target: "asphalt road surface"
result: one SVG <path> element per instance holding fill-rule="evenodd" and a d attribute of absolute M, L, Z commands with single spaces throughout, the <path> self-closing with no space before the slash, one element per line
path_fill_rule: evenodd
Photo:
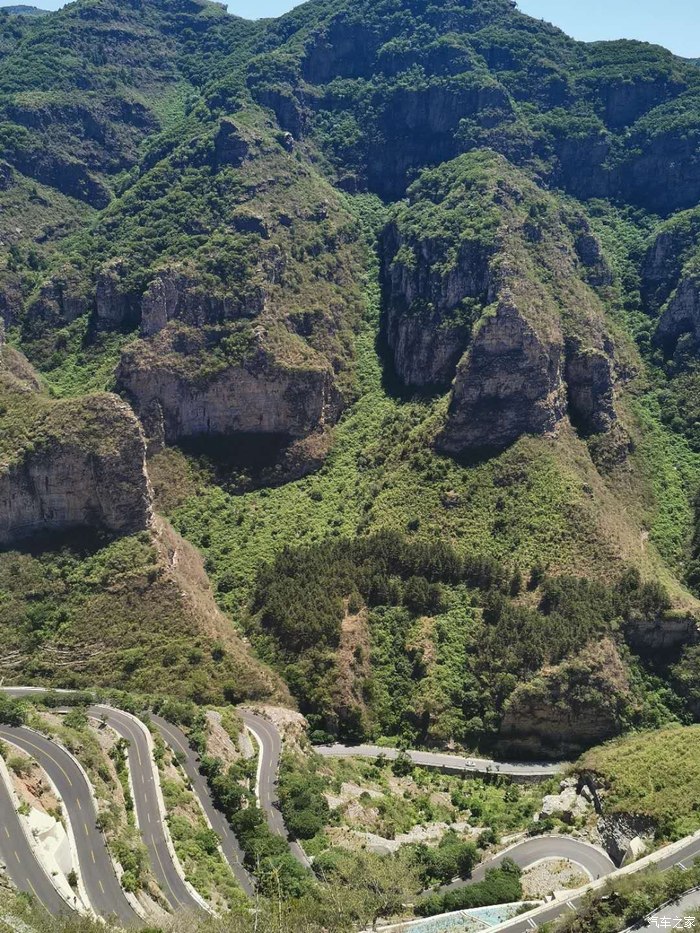
<path fill-rule="evenodd" d="M 161 733 L 166 742 L 178 757 L 191 783 L 192 788 L 207 816 L 212 827 L 219 837 L 222 850 L 232 872 L 247 895 L 253 896 L 255 892 L 254 884 L 243 865 L 244 854 L 226 818 L 215 806 L 206 780 L 199 770 L 199 758 L 190 746 L 187 738 L 181 730 L 160 717 L 152 714 L 151 719 Z"/>
<path fill-rule="evenodd" d="M 547 835 L 528 839 L 489 859 L 477 866 L 468 880 L 458 880 L 440 888 L 441 891 L 453 890 L 468 886 L 484 879 L 487 870 L 499 867 L 506 858 L 510 858 L 524 870 L 543 860 L 550 859 L 567 859 L 581 866 L 593 881 L 602 878 L 616 870 L 615 864 L 603 850 L 580 840 L 558 835 Z"/>
<path fill-rule="evenodd" d="M 636 933 L 652 933 L 661 929 L 674 929 L 663 924 L 664 919 L 670 920 L 675 924 L 688 913 L 700 911 L 700 891 L 696 890 L 689 893 L 671 905 L 667 906 L 656 912 L 649 918 L 640 924 L 631 928 Z M 696 922 L 693 927 L 687 929 L 697 929 L 700 925 Z"/>
<path fill-rule="evenodd" d="M 279 765 L 282 746 L 282 738 L 276 726 L 261 716 L 244 709 L 238 709 L 238 713 L 245 725 L 257 738 L 259 745 L 258 786 L 258 795 L 260 806 L 266 814 L 269 826 L 272 832 L 288 841 L 291 854 L 306 868 L 310 868 L 311 864 L 301 845 L 292 840 L 288 840 L 288 833 L 281 813 L 277 788 Z"/>
<path fill-rule="evenodd" d="M 77 848 L 80 871 L 87 895 L 94 910 L 105 919 L 115 918 L 126 926 L 142 925 L 140 919 L 131 906 L 122 889 L 109 856 L 102 833 L 97 828 L 96 812 L 90 788 L 73 757 L 51 740 L 27 729 L 0 725 L 0 739 L 13 743 L 29 756 L 35 759 L 47 773 L 58 791 L 71 824 Z"/>
<path fill-rule="evenodd" d="M 156 783 L 154 776 L 152 755 L 146 735 L 130 716 L 110 707 L 94 706 L 88 710 L 90 716 L 106 721 L 107 725 L 129 742 L 129 768 L 133 789 L 134 803 L 140 832 L 149 853 L 152 870 L 168 902 L 176 912 L 191 911 L 202 912 L 202 906 L 193 896 L 177 871 L 170 853 L 162 820 Z"/>
<path fill-rule="evenodd" d="M 406 753 L 416 765 L 448 771 L 482 774 L 501 774 L 517 778 L 544 778 L 559 774 L 564 764 L 547 762 L 538 763 L 500 762 L 486 759 L 410 750 Z M 369 745 L 349 746 L 336 744 L 331 746 L 316 746 L 315 751 L 323 757 L 354 757 L 377 758 L 381 756 L 394 761 L 400 753 L 397 749 Z"/>
<path fill-rule="evenodd" d="M 545 906 L 529 917 L 515 919 L 498 927 L 498 933 L 503 929 L 503 933 L 531 933 L 545 924 L 554 920 L 569 911 L 576 911 L 580 908 L 584 895 L 578 895 L 564 901 Z M 700 838 L 692 838 L 677 850 L 655 861 L 654 866 L 661 869 L 666 869 L 678 865 L 682 867 L 691 865 L 694 859 L 700 857 Z M 652 925 L 651 929 L 657 929 Z"/>
<path fill-rule="evenodd" d="M 0 780 L 0 863 L 6 867 L 7 873 L 17 888 L 31 895 L 53 916 L 71 915 L 72 911 L 57 891 L 50 879 L 36 859 L 19 820 L 14 801 L 4 781 Z"/>

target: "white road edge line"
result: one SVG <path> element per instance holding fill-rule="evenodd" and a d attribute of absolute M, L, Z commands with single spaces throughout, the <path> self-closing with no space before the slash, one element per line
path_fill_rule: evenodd
<path fill-rule="evenodd" d="M 75 910 L 75 904 L 71 904 L 63 892 L 54 881 L 52 876 L 46 869 L 40 857 L 37 853 L 37 842 L 26 822 L 21 819 L 19 812 L 20 802 L 16 792 L 4 758 L 0 755 L 0 779 L 5 785 L 9 793 L 18 817 L 18 821 L 26 838 L 34 858 L 59 895 L 71 909 Z M 82 904 L 83 910 L 92 916 L 96 917 L 87 898 Z M 69 844 L 71 848 L 71 856 L 75 864 L 75 852 L 73 848 L 74 839 L 71 839 L 72 830 L 65 830 L 69 836 Z M 4 738 L 3 742 L 14 747 L 26 755 L 25 751 Z M 61 800 L 47 774 L 46 775 L 58 800 Z M 70 824 L 69 818 L 66 813 L 66 823 Z M 83 896 L 79 889 L 80 896 L 83 901 Z"/>
<path fill-rule="evenodd" d="M 260 736 L 251 726 L 244 722 L 244 728 L 253 736 L 258 746 L 258 759 L 256 777 L 256 798 L 258 802 L 258 807 L 262 809 L 261 798 L 261 785 L 263 758 L 263 741 Z"/>
<path fill-rule="evenodd" d="M 123 710 L 112 707 L 105 704 L 95 704 L 96 710 L 100 708 L 120 714 L 130 719 L 145 735 L 149 750 L 149 759 L 151 775 L 155 785 L 156 795 L 165 842 L 174 865 L 177 872 L 193 898 L 209 915 L 214 915 L 214 910 L 194 888 L 187 879 L 174 847 L 167 822 L 167 814 L 160 781 L 160 777 L 154 757 L 154 743 L 152 734 L 144 722 L 134 715 Z"/>
<path fill-rule="evenodd" d="M 88 913 L 98 920 L 102 919 L 91 902 L 83 881 L 78 848 L 74 833 L 72 822 L 61 796 L 48 771 L 39 763 L 45 773 L 55 797 L 61 802 L 66 822 L 66 830 L 68 837 L 72 861 L 75 868 L 78 882 L 78 893 Z M 92 787 L 83 768 L 75 757 L 59 742 L 28 726 L 22 725 L 22 729 L 39 736 L 55 745 L 71 758 L 82 773 L 92 794 Z M 16 746 L 24 755 L 29 754 L 20 746 Z"/>

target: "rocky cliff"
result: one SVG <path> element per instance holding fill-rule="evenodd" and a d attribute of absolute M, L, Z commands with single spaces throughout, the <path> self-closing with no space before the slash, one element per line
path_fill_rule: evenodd
<path fill-rule="evenodd" d="M 437 443 L 441 449 L 454 454 L 504 449 L 524 434 L 544 434 L 553 432 L 566 411 L 566 399 L 562 376 L 563 341 L 561 335 L 544 336 L 529 323 L 512 295 L 502 294 L 494 311 L 482 320 L 466 355 L 458 368 L 452 393 L 447 423 Z"/>
<path fill-rule="evenodd" d="M 187 440 L 247 434 L 276 436 L 283 440 L 301 438 L 336 420 L 341 406 L 332 370 L 307 352 L 306 359 L 293 366 L 284 364 L 264 349 L 262 332 L 242 331 L 243 352 L 237 361 L 231 357 L 212 370 L 205 338 L 191 331 L 174 328 L 160 334 L 151 341 L 139 343 L 124 351 L 118 372 L 118 385 L 131 401 L 139 414 L 154 448 Z M 206 369 L 196 370 L 198 364 Z"/>
<path fill-rule="evenodd" d="M 137 419 L 126 403 L 115 396 L 105 394 L 54 403 L 39 393 L 39 385 L 26 363 L 6 349 L 2 351 L 0 374 L 3 440 L 0 450 L 0 546 L 7 547 L 24 538 L 82 527 L 100 529 L 115 534 L 127 534 L 147 528 L 151 521 L 151 492 L 145 466 L 145 441 Z"/>
<path fill-rule="evenodd" d="M 410 188 L 408 204 L 399 206 L 382 239 L 385 335 L 397 376 L 409 387 L 452 387 L 447 422 L 437 441 L 440 449 L 456 455 L 506 448 L 524 434 L 551 434 L 566 414 L 584 436 L 610 431 L 616 420 L 615 399 L 616 366 L 614 344 L 607 333 L 602 304 L 592 285 L 608 285 L 611 277 L 600 246 L 582 214 L 565 215 L 552 199 L 496 155 L 467 155 L 425 174 Z"/>
<path fill-rule="evenodd" d="M 606 637 L 601 642 L 590 645 L 577 655 L 555 667 L 545 669 L 532 682 L 518 686 L 507 702 L 499 734 L 499 746 L 509 753 L 529 758 L 540 757 L 564 758 L 620 733 L 623 727 L 622 714 L 629 704 L 631 694 L 627 672 L 613 641 Z"/>
<path fill-rule="evenodd" d="M 696 271 L 688 269 L 679 283 L 677 288 L 664 308 L 658 322 L 655 335 L 655 340 L 665 351 L 668 355 L 672 355 L 681 337 L 685 334 L 689 334 L 695 346 L 700 345 L 700 270 Z"/>

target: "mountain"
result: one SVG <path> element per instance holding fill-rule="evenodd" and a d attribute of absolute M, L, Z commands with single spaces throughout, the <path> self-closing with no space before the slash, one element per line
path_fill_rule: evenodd
<path fill-rule="evenodd" d="M 29 5 L 10 5 L 2 8 L 2 11 L 8 15 L 35 16 L 42 16 L 47 15 L 49 11 Z"/>
<path fill-rule="evenodd" d="M 0 203 L 3 218 L 0 311 L 5 327 L 0 489 L 5 503 L 0 576 L 23 560 L 46 586 L 67 548 L 76 574 L 104 564 L 106 615 L 121 619 L 133 585 L 144 608 L 130 632 L 127 652 L 149 643 L 156 657 L 169 657 L 162 618 L 145 639 L 167 564 L 163 520 L 202 553 L 218 608 L 195 599 L 177 650 L 200 660 L 179 666 L 178 696 L 288 697 L 282 678 L 315 730 L 352 739 L 395 734 L 439 746 L 450 741 L 545 755 L 568 754 L 626 729 L 694 715 L 684 685 L 694 677 L 700 576 L 700 540 L 695 513 L 700 477 L 699 287 L 700 75 L 696 65 L 656 46 L 630 41 L 583 44 L 519 12 L 510 0 L 312 0 L 277 20 L 247 22 L 204 0 L 79 0 L 49 17 L 0 17 Z M 66 680 L 107 679 L 83 615 L 70 606 L 70 638 L 44 605 L 35 650 L 85 643 L 79 667 L 66 667 Z M 28 597 L 13 589 L 14 612 L 0 622 L 14 640 L 32 615 Z M 155 568 L 130 578 L 113 554 L 132 547 Z M 21 640 L 8 671 L 39 672 L 27 640 Z M 223 615 L 209 628 L 212 611 L 229 616 L 228 661 L 218 661 Z M 86 527 L 98 535 L 89 553 L 63 537 Z M 174 690 L 175 679 L 148 664 L 158 690 Z M 127 670 L 114 677 L 136 689 L 147 680 Z M 211 675 L 207 692 L 197 671 L 203 653 Z"/>

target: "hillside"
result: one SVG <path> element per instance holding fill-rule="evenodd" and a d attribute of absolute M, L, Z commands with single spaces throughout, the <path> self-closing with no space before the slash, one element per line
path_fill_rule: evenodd
<path fill-rule="evenodd" d="M 348 737 L 399 735 L 424 743 L 496 746 L 519 754 L 569 754 L 630 728 L 693 718 L 700 559 L 698 399 L 700 71 L 662 48 L 637 42 L 581 43 L 519 12 L 509 0 L 310 1 L 277 20 L 246 22 L 203 0 L 79 0 L 46 17 L 0 16 L 0 192 L 6 252 L 0 266 L 0 310 L 15 361 L 26 357 L 40 375 L 4 389 L 2 457 L 26 473 L 20 519 L 7 522 L 2 556 L 9 612 L 4 620 L 17 676 L 40 676 L 47 650 L 72 658 L 53 682 L 114 684 L 193 697 L 293 697 L 318 731 Z M 163 517 L 201 554 L 218 608 L 176 591 L 163 543 Z M 124 467 L 124 477 L 91 469 L 65 490 L 58 455 L 39 477 L 35 463 L 49 443 Z M 23 590 L 28 579 L 59 594 L 60 607 L 36 615 Z M 108 535 L 89 550 L 54 536 L 79 529 Z M 63 518 L 45 498 L 53 488 L 75 503 Z M 147 665 L 134 657 L 148 643 Z"/>

